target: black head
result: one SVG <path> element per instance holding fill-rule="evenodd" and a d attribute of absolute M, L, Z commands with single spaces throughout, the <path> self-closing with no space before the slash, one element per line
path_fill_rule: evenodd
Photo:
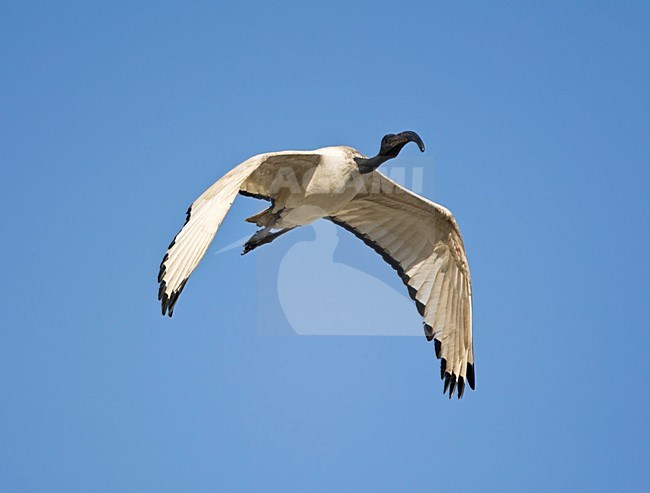
<path fill-rule="evenodd" d="M 417 133 L 410 131 L 405 131 L 398 134 L 387 134 L 382 139 L 379 155 L 389 158 L 395 158 L 404 146 L 409 142 L 415 142 L 418 146 L 421 152 L 424 152 L 425 148 L 424 143 Z"/>

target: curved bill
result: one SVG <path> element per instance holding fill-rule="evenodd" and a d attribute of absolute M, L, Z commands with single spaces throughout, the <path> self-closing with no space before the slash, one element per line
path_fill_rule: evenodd
<path fill-rule="evenodd" d="M 411 131 L 405 131 L 396 135 L 405 139 L 405 143 L 410 142 L 415 142 L 418 146 L 421 152 L 425 152 L 425 146 L 422 140 L 419 135 L 415 132 Z"/>

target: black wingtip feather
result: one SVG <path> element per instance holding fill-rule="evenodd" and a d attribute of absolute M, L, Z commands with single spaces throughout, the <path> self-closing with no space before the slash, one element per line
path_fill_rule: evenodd
<path fill-rule="evenodd" d="M 158 299 L 161 301 L 162 315 L 167 315 L 170 317 L 172 317 L 175 305 L 178 298 L 185 286 L 187 279 L 185 279 L 179 286 L 175 291 L 168 295 L 166 291 L 167 286 L 164 280 L 160 282 L 159 290 L 158 295 Z"/>
<path fill-rule="evenodd" d="M 439 359 L 441 358 L 441 341 L 437 339 L 435 339 L 434 343 L 436 358 Z"/>
<path fill-rule="evenodd" d="M 475 376 L 474 365 L 468 362 L 466 372 L 467 382 L 472 390 L 475 390 Z"/>
<path fill-rule="evenodd" d="M 441 378 L 442 380 L 445 376 L 446 368 L 446 359 L 443 358 L 442 357 L 440 366 Z"/>
<path fill-rule="evenodd" d="M 465 381 L 463 377 L 462 376 L 458 378 L 458 397 L 459 399 L 463 397 L 465 385 Z"/>
<path fill-rule="evenodd" d="M 425 323 L 423 325 L 424 329 L 424 333 L 427 340 L 427 341 L 431 342 L 429 341 L 433 340 L 434 336 L 433 330 L 431 326 Z"/>
<path fill-rule="evenodd" d="M 417 310 L 420 316 L 424 317 L 425 315 L 425 305 L 418 300 L 416 299 L 417 291 L 411 287 L 409 286 L 408 285 L 408 289 L 410 297 L 414 300 L 416 307 Z"/>
<path fill-rule="evenodd" d="M 457 380 L 456 375 L 452 374 L 451 374 L 449 390 L 449 399 L 451 399 L 453 395 L 456 385 Z"/>

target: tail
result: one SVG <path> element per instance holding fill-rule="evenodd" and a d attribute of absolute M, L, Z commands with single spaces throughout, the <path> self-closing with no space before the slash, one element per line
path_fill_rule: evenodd
<path fill-rule="evenodd" d="M 269 226 L 273 224 L 277 218 L 275 214 L 272 211 L 273 207 L 272 206 L 264 210 L 245 219 L 248 222 L 256 224 L 259 227 L 265 227 Z"/>

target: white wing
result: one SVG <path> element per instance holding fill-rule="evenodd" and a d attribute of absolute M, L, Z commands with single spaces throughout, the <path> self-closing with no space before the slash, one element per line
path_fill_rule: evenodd
<path fill-rule="evenodd" d="M 162 314 L 172 316 L 175 304 L 190 275 L 201 260 L 233 202 L 238 192 L 265 198 L 273 198 L 267 195 L 275 174 L 274 170 L 281 168 L 294 168 L 300 176 L 303 172 L 303 168 L 317 165 L 320 155 L 315 151 L 283 151 L 257 155 L 238 165 L 215 183 L 193 202 L 188 209 L 185 225 L 171 243 L 161 263 L 158 277 L 159 287 L 158 297 L 162 305 Z"/>
<path fill-rule="evenodd" d="M 470 274 L 463 243 L 457 223 L 450 212 L 445 208 L 407 190 L 375 170 L 366 179 L 366 187 L 345 208 L 328 219 L 350 231 L 381 255 L 396 271 L 406 286 L 424 320 L 425 337 L 429 340 L 434 340 L 436 355 L 441 361 L 441 378 L 445 379 L 444 392 L 448 389 L 450 398 L 457 387 L 459 399 L 463 394 L 466 381 L 473 390 L 475 386 L 472 335 L 472 298 Z"/>

